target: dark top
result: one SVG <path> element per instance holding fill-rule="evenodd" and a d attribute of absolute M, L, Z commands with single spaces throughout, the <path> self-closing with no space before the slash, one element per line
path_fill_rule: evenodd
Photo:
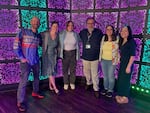
<path fill-rule="evenodd" d="M 121 57 L 120 62 L 124 64 L 123 65 L 127 66 L 127 65 L 129 61 L 131 56 L 135 56 L 136 49 L 136 45 L 134 39 L 132 39 L 130 40 L 120 47 L 120 51 Z"/>
<path fill-rule="evenodd" d="M 100 45 L 100 44 L 103 34 L 101 31 L 101 30 L 95 28 L 92 33 L 92 34 L 89 33 L 87 29 L 83 29 L 82 32 L 81 30 L 79 34 L 83 44 L 83 48 L 82 57 L 84 60 L 92 61 L 97 60 L 99 59 Z M 90 48 L 87 49 L 86 47 L 87 43 L 90 45 Z M 89 37 L 91 38 L 88 38 Z"/>
<path fill-rule="evenodd" d="M 128 97 L 129 96 L 130 86 L 130 82 L 131 76 L 133 69 L 133 64 L 131 67 L 131 71 L 130 73 L 126 73 L 126 68 L 129 62 L 131 56 L 135 56 L 136 49 L 136 45 L 134 39 L 130 39 L 130 40 L 120 47 L 121 55 L 120 63 L 120 67 L 118 75 L 117 88 L 117 94 L 120 96 L 124 96 Z"/>

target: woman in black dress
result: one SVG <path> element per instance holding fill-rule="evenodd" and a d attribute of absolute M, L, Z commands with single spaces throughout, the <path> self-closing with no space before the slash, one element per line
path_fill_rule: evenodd
<path fill-rule="evenodd" d="M 118 77 L 117 90 L 117 94 L 116 99 L 117 103 L 123 104 L 124 103 L 128 103 L 128 99 L 130 88 L 130 81 L 133 68 L 134 59 L 135 55 L 136 45 L 134 39 L 132 37 L 132 32 L 130 26 L 126 26 L 122 28 L 120 35 L 121 35 L 119 47 L 120 47 L 120 56 L 121 54 L 120 63 L 120 67 Z"/>

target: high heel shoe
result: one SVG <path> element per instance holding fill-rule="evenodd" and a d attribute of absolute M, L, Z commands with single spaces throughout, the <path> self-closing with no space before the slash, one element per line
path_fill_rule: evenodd
<path fill-rule="evenodd" d="M 51 92 L 54 92 L 54 88 L 51 87 L 49 88 Z"/>
<path fill-rule="evenodd" d="M 60 95 L 60 91 L 58 89 L 54 89 L 54 91 L 56 95 Z"/>

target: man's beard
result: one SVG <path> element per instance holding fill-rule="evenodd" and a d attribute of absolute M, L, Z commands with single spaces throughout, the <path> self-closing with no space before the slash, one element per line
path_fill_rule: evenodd
<path fill-rule="evenodd" d="M 88 28 L 88 30 L 91 34 L 94 29 L 95 28 L 93 28 Z"/>

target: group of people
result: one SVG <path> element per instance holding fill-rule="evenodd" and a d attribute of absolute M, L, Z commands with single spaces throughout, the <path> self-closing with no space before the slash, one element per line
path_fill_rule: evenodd
<path fill-rule="evenodd" d="M 58 29 L 59 25 L 58 22 L 54 21 L 51 24 L 51 28 L 44 32 L 38 34 L 38 28 L 40 25 L 40 20 L 36 17 L 31 18 L 31 29 L 21 29 L 17 35 L 14 42 L 14 50 L 20 60 L 20 66 L 21 70 L 20 81 L 18 88 L 17 95 L 17 106 L 20 111 L 25 111 L 26 109 L 24 102 L 26 85 L 27 84 L 28 76 L 32 68 L 32 71 L 34 76 L 32 97 L 33 96 L 41 99 L 45 97 L 39 93 L 39 75 L 40 67 L 39 62 L 40 60 L 38 54 L 38 46 L 42 46 L 42 57 L 41 70 L 43 76 L 49 76 L 49 89 L 59 96 L 60 92 L 55 83 L 56 67 L 58 57 L 62 59 L 64 90 L 72 89 L 70 90 L 75 90 L 76 68 L 77 60 L 79 60 L 81 56 L 83 63 L 83 72 L 86 79 L 86 84 L 85 89 L 88 90 L 93 86 L 94 94 L 96 98 L 99 98 L 99 93 L 108 97 L 112 97 L 114 91 L 115 79 L 114 72 L 116 68 L 116 65 L 120 64 L 119 72 L 118 76 L 117 85 L 117 95 L 115 96 L 117 103 L 128 103 L 128 98 L 129 94 L 130 84 L 131 75 L 133 67 L 135 52 L 136 45 L 132 37 L 132 32 L 130 26 L 125 26 L 122 28 L 119 36 L 116 35 L 114 27 L 110 25 L 106 26 L 106 34 L 103 35 L 100 29 L 94 27 L 95 23 L 94 18 L 90 17 L 85 21 L 88 28 L 81 30 L 79 34 L 74 31 L 74 25 L 73 21 L 68 21 L 66 24 L 66 29 L 58 33 Z M 103 86 L 104 84 L 104 89 L 99 92 L 99 78 L 98 71 L 99 61 L 101 64 L 102 70 L 104 77 Z M 79 43 L 82 43 L 82 56 L 80 53 Z"/>

